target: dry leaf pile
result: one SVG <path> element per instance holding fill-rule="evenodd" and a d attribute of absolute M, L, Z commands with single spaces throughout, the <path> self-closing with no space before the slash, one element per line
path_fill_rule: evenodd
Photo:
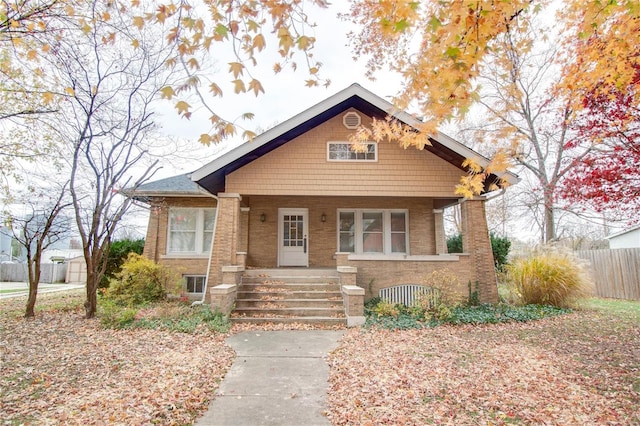
<path fill-rule="evenodd" d="M 17 317 L 8 302 L 2 302 L 0 320 L 0 349 L 2 365 L 0 379 L 0 410 L 4 424 L 60 424 L 85 425 L 102 424 L 141 425 L 152 424 L 175 425 L 189 424 L 206 410 L 222 377 L 230 366 L 235 354 L 224 343 L 225 335 L 206 333 L 192 335 L 152 330 L 103 330 L 97 320 L 84 320 L 81 310 L 39 312 L 35 319 L 27 320 Z"/>
<path fill-rule="evenodd" d="M 611 424 L 640 424 L 640 322 L 622 324 L 616 319 L 585 311 L 561 317 L 522 324 L 517 323 L 485 326 L 444 326 L 432 329 L 407 331 L 351 330 L 343 337 L 340 347 L 330 355 L 329 418 L 333 424 L 343 425 L 506 424 L 598 425 Z"/>

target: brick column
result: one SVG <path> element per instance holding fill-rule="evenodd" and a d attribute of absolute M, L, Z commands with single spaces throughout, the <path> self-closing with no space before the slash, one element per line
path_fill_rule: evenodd
<path fill-rule="evenodd" d="M 249 228 L 249 223 L 250 207 L 241 207 L 241 214 L 240 218 L 241 222 L 240 229 L 240 240 L 239 251 L 244 252 L 248 252 Z"/>
<path fill-rule="evenodd" d="M 160 257 L 159 248 L 160 241 L 159 236 L 163 231 L 166 236 L 167 212 L 167 208 L 164 208 L 163 203 L 153 200 L 150 206 L 150 213 L 146 236 L 145 239 L 145 245 L 143 251 L 143 255 L 149 259 L 157 263 Z"/>
<path fill-rule="evenodd" d="M 434 219 L 435 236 L 436 248 L 436 254 L 447 254 L 448 252 L 446 242 L 444 227 L 444 219 L 443 215 L 444 211 L 441 209 L 433 209 Z"/>
<path fill-rule="evenodd" d="M 475 278 L 479 285 L 479 295 L 482 302 L 496 303 L 498 301 L 497 284 L 493 257 L 486 218 L 485 211 L 485 198 L 477 198 L 465 200 L 461 203 L 462 235 L 463 243 L 463 252 L 469 253 L 472 268 Z M 472 282 L 472 292 L 475 288 L 476 283 Z"/>
<path fill-rule="evenodd" d="M 236 265 L 236 256 L 240 243 L 239 239 L 240 235 L 240 205 L 241 197 L 239 194 L 227 193 L 218 193 L 218 212 L 214 238 L 214 242 L 212 249 L 210 266 L 207 277 L 207 284 L 210 289 L 222 283 L 222 266 Z"/>

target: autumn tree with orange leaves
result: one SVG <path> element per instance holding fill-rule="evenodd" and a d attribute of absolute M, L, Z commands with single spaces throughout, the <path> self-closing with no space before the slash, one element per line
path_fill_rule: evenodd
<path fill-rule="evenodd" d="M 483 63 L 506 51 L 499 44 L 506 34 L 522 35 L 531 30 L 531 16 L 545 14 L 548 19 L 555 19 L 562 30 L 559 43 L 559 54 L 551 59 L 558 67 L 560 77 L 552 90 L 554 97 L 564 103 L 571 119 L 584 108 L 583 97 L 588 96 L 608 96 L 622 88 L 633 88 L 630 93 L 633 105 L 638 105 L 640 97 L 633 80 L 640 57 L 640 1 L 605 2 L 594 0 L 573 0 L 564 2 L 555 13 L 550 1 L 517 0 L 506 2 L 473 2 L 463 0 L 419 2 L 387 1 L 380 2 L 354 1 L 348 18 L 362 29 L 353 33 L 355 54 L 369 56 L 369 72 L 373 77 L 378 70 L 387 68 L 400 74 L 404 83 L 403 90 L 395 99 L 400 108 L 413 107 L 425 120 L 422 131 L 426 136 L 444 122 L 463 117 L 473 105 L 480 100 L 481 87 L 475 83 L 481 75 Z M 459 187 L 460 193 L 470 197 L 473 193 L 473 181 Z M 389 128 L 388 123 L 379 123 L 379 130 L 373 134 L 383 135 Z M 505 157 L 499 156 L 493 163 L 493 167 L 503 168 Z M 418 136 L 411 144 L 421 147 L 425 140 Z M 483 172 L 475 174 L 475 180 L 480 181 L 483 177 Z"/>

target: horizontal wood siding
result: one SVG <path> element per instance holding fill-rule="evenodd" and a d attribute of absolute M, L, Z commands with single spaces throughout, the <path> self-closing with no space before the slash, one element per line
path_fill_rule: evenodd
<path fill-rule="evenodd" d="M 593 250 L 577 251 L 576 254 L 581 258 L 587 260 L 590 264 L 590 270 L 595 286 L 596 295 L 600 297 L 613 298 L 631 300 L 640 300 L 640 248 L 629 248 L 627 249 Z"/>
<path fill-rule="evenodd" d="M 404 149 L 396 143 L 382 142 L 378 144 L 378 162 L 349 162 L 327 161 L 327 141 L 347 141 L 353 131 L 345 128 L 342 123 L 343 113 L 339 115 L 227 176 L 226 181 L 226 192 L 261 195 L 292 195 L 387 196 L 452 197 L 463 171 L 427 151 L 421 151 L 414 148 Z M 372 120 L 360 112 L 364 124 L 369 124 Z"/>

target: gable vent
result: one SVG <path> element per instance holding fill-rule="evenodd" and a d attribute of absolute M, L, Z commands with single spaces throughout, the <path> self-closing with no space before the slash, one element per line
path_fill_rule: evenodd
<path fill-rule="evenodd" d="M 361 122 L 361 118 L 359 114 L 355 112 L 347 112 L 343 117 L 343 122 L 344 126 L 348 129 L 356 129 L 360 126 Z"/>

